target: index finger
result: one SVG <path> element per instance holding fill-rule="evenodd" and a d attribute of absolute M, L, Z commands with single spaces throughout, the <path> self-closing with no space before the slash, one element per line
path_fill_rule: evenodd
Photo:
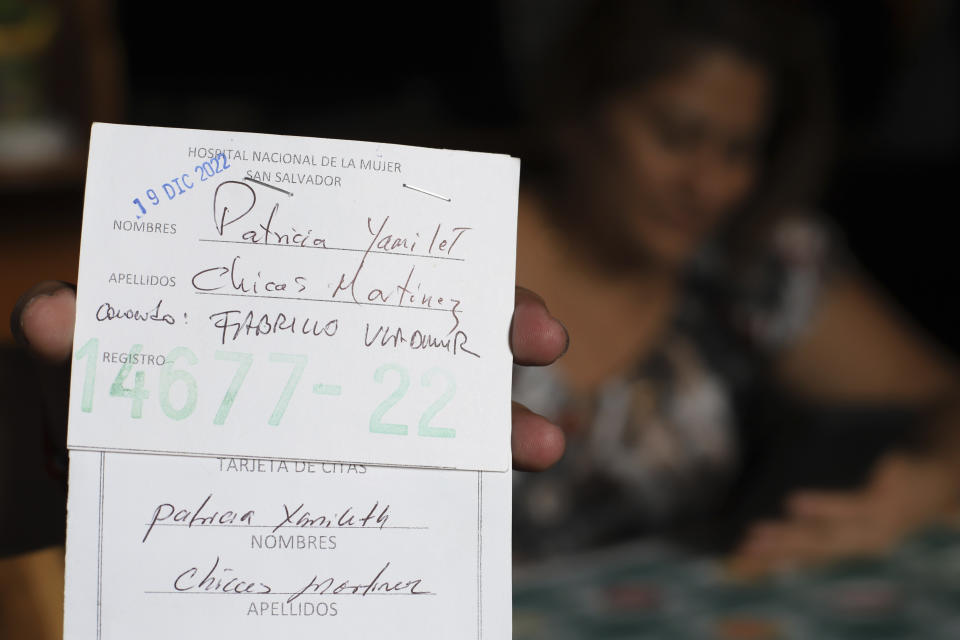
<path fill-rule="evenodd" d="M 793 494 L 788 500 L 787 505 L 788 513 L 795 517 L 803 519 L 830 520 L 852 520 L 863 519 L 869 513 L 871 505 L 866 496 L 860 492 L 838 491 L 804 491 Z"/>
<path fill-rule="evenodd" d="M 542 298 L 530 290 L 516 286 L 514 313 L 510 333 L 510 343 L 515 363 L 523 365 L 547 365 L 552 363 L 565 353 L 569 345 L 569 335 L 564 325 L 550 314 Z"/>
<path fill-rule="evenodd" d="M 14 336 L 20 343 L 42 359 L 51 363 L 60 363 L 66 360 L 71 353 L 76 309 L 75 288 L 70 284 L 58 281 L 47 280 L 39 283 L 23 294 L 14 307 L 11 314 L 11 329 Z"/>

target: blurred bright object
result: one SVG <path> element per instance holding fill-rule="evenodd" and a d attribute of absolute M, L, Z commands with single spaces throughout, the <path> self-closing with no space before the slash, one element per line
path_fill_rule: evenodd
<path fill-rule="evenodd" d="M 27 3 L 22 0 L 0 0 L 0 170 L 24 171 L 55 164 L 70 152 L 69 131 L 65 123 L 56 116 L 47 94 L 44 75 L 44 60 L 51 49 L 60 24 L 60 12 L 49 3 Z"/>

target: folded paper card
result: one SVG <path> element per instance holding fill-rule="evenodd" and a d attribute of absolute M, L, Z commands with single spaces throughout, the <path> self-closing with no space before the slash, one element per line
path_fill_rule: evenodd
<path fill-rule="evenodd" d="M 504 472 L 509 467 L 510 320 L 512 311 L 519 161 L 507 156 L 359 142 L 254 134 L 95 124 L 92 131 L 84 208 L 68 442 L 70 449 L 332 461 Z"/>
<path fill-rule="evenodd" d="M 296 461 L 209 458 L 75 451 L 71 453 L 65 620 L 65 640 L 156 640 L 225 637 L 244 639 L 295 637 L 357 639 L 378 638 L 501 639 L 510 638 L 510 473 L 410 469 Z"/>
<path fill-rule="evenodd" d="M 68 432 L 70 455 L 64 637 L 68 640 L 283 637 L 497 639 L 510 637 L 510 409 L 511 359 L 508 336 L 512 312 L 519 162 L 505 156 L 322 139 L 95 124 L 91 139 L 82 238 Z"/>

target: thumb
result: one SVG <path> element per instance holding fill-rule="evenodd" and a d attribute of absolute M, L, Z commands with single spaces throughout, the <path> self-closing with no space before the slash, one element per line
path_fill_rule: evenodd
<path fill-rule="evenodd" d="M 39 380 L 43 402 L 44 437 L 52 470 L 57 475 L 66 474 L 66 434 L 71 354 L 76 308 L 75 288 L 72 284 L 56 281 L 44 281 L 34 286 L 20 297 L 11 314 L 11 328 L 15 339 L 34 356 L 33 362 Z"/>

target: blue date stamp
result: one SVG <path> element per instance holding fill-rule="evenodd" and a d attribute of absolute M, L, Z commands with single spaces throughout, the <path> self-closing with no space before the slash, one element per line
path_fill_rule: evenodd
<path fill-rule="evenodd" d="M 195 166 L 193 171 L 194 175 L 186 172 L 172 178 L 167 182 L 162 183 L 160 190 L 166 197 L 167 201 L 173 200 L 193 189 L 197 182 L 204 182 L 225 171 L 231 167 L 226 154 L 220 153 L 209 160 Z M 155 207 L 162 202 L 161 196 L 155 188 L 149 188 L 144 191 L 144 195 L 149 204 Z M 137 220 L 147 214 L 147 208 L 139 196 L 131 200 L 137 211 Z"/>

